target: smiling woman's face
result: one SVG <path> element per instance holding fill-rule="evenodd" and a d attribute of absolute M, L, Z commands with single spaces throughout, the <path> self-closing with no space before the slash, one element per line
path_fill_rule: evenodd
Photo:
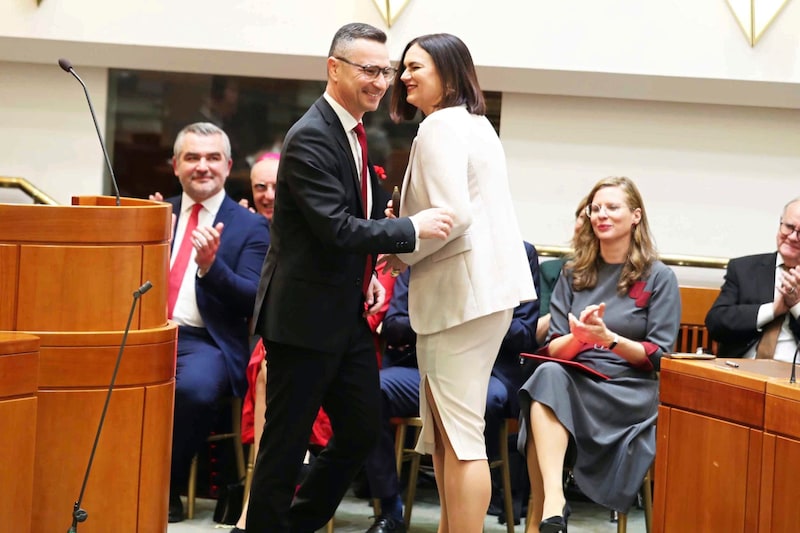
<path fill-rule="evenodd" d="M 401 78 L 406 87 L 407 94 L 406 101 L 414 106 L 427 116 L 436 110 L 443 97 L 443 88 L 440 75 L 434 64 L 433 60 L 427 52 L 415 43 L 407 51 L 403 59 L 404 71 Z"/>

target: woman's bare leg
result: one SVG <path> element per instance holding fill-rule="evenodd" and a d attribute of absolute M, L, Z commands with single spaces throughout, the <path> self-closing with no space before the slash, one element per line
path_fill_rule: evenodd
<path fill-rule="evenodd" d="M 566 501 L 563 489 L 563 465 L 568 443 L 569 434 L 549 407 L 538 402 L 533 402 L 531 406 L 530 420 L 538 467 L 539 476 L 541 480 L 543 499 L 540 520 L 553 516 L 561 515 Z M 532 490 L 535 481 L 531 475 Z M 529 455 L 528 461 L 529 465 L 531 460 Z"/>
<path fill-rule="evenodd" d="M 525 533 L 538 533 L 543 510 L 544 496 L 544 492 L 542 476 L 538 461 L 535 442 L 530 427 L 527 428 L 526 455 L 526 459 L 529 477 L 531 496 L 529 502 L 528 516 L 534 518 L 528 522 L 527 519 Z"/>
<path fill-rule="evenodd" d="M 440 499 L 442 506 L 442 517 L 439 527 L 439 533 L 482 533 L 491 494 L 491 485 L 488 460 L 459 460 L 444 429 L 438 410 L 428 387 L 426 387 L 426 396 L 434 417 L 435 425 L 436 452 L 434 458 L 434 468 L 440 463 L 439 469 L 442 475 L 437 474 L 437 486 L 440 491 Z M 442 449 L 441 457 L 437 459 L 436 455 L 440 455 Z"/>

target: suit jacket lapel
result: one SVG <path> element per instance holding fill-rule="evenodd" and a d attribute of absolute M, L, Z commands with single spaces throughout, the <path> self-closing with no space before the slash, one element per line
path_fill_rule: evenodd
<path fill-rule="evenodd" d="M 757 267 L 757 271 L 753 273 L 759 301 L 766 303 L 774 300 L 775 284 L 775 271 L 776 257 L 776 253 L 763 256 Z"/>
<path fill-rule="evenodd" d="M 180 214 L 181 207 L 182 201 L 182 195 L 180 195 L 175 198 L 166 200 L 172 204 L 173 212 L 175 216 L 174 223 L 172 223 L 171 233 L 172 237 L 170 240 L 170 258 L 174 245 L 174 236 L 177 229 L 178 221 Z"/>
<path fill-rule="evenodd" d="M 346 133 L 336 113 L 324 97 L 320 97 L 315 104 L 319 110 L 329 129 L 333 138 L 344 153 L 345 157 L 349 164 L 351 171 L 351 183 L 357 200 L 357 204 L 361 207 L 361 216 L 365 217 L 366 209 L 362 204 L 360 190 L 360 183 L 358 177 L 358 171 L 352 153 L 352 149 Z"/>
<path fill-rule="evenodd" d="M 228 222 L 230 218 L 231 208 L 236 206 L 235 202 L 229 198 L 226 194 L 220 207 L 215 218 L 213 225 L 215 225 L 219 222 L 221 222 L 227 226 Z"/>

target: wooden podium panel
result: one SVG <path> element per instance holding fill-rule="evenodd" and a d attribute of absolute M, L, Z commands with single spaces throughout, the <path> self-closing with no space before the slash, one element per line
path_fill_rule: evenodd
<path fill-rule="evenodd" d="M 163 328 L 130 332 L 100 438 L 82 506 L 90 515 L 78 530 L 86 532 L 145 532 L 162 530 L 166 521 L 174 389 L 175 358 L 174 351 L 176 327 L 171 323 Z M 68 527 L 74 502 L 78 497 L 121 341 L 121 334 L 41 333 L 42 355 L 40 371 L 38 419 L 36 430 L 37 449 L 35 462 L 33 494 L 37 504 L 32 515 L 33 531 L 56 531 Z M 150 521 L 147 528 L 138 523 L 142 514 Z"/>
<path fill-rule="evenodd" d="M 39 340 L 33 336 L 15 333 L 0 333 L 0 435 L 0 460 L 4 465 L 0 470 L 0 521 L 19 531 L 31 531 L 31 513 L 33 501 L 33 465 L 34 461 L 37 411 L 36 384 Z"/>
<path fill-rule="evenodd" d="M 797 475 L 800 470 L 800 387 L 781 381 L 766 383 L 765 434 L 763 475 L 761 485 L 761 500 L 762 504 L 760 518 L 762 529 L 766 531 L 791 533 L 797 531 L 800 523 L 800 507 L 796 498 L 799 492 Z"/>
<path fill-rule="evenodd" d="M 37 426 L 37 444 L 39 448 L 35 464 L 34 479 L 35 506 L 32 518 L 32 531 L 66 531 L 71 523 L 73 504 L 78 498 L 105 399 L 105 390 L 75 390 L 77 391 L 39 391 L 39 414 Z M 127 388 L 114 390 L 81 507 L 88 512 L 88 520 L 79 526 L 79 532 L 136 532 L 138 496 L 137 492 L 142 438 L 141 430 L 144 410 L 144 390 Z"/>
<path fill-rule="evenodd" d="M 665 516 L 656 515 L 659 525 L 654 527 L 655 531 L 685 531 L 688 523 L 692 531 L 750 531 L 744 527 L 748 520 L 755 521 L 758 508 L 747 505 L 750 500 L 757 503 L 758 495 L 749 484 L 754 480 L 758 483 L 761 465 L 759 461 L 750 462 L 751 456 L 760 457 L 761 433 L 744 426 L 677 409 L 663 407 L 659 409 L 657 455 L 657 461 L 662 461 L 671 466 L 664 472 L 657 467 L 656 476 L 656 493 L 661 509 L 669 509 Z M 663 445 L 669 438 L 669 446 Z"/>
<path fill-rule="evenodd" d="M 797 504 L 796 474 L 800 467 L 800 386 L 787 384 L 792 365 L 772 360 L 734 360 L 740 367 L 734 368 L 725 364 L 725 360 L 699 361 L 666 359 L 662 359 L 659 418 L 657 428 L 657 444 L 653 527 L 655 532 L 707 531 L 794 532 L 800 522 L 800 508 Z"/>
<path fill-rule="evenodd" d="M 78 498 L 126 324 L 131 315 L 131 328 L 82 504 L 90 517 L 78 527 L 81 532 L 150 532 L 166 531 L 177 328 L 166 316 L 171 206 L 162 202 L 124 198 L 117 207 L 115 197 L 75 197 L 71 206 L 0 204 L 0 331 L 22 331 L 36 335 L 41 340 L 36 369 L 15 369 L 16 381 L 4 384 L 28 391 L 33 382 L 33 398 L 12 398 L 8 405 L 0 395 L 0 416 L 34 432 L 24 436 L 26 450 L 17 455 L 30 472 L 28 503 L 22 502 L 14 515 L 15 529 L 34 532 L 67 531 L 72 521 L 72 505 Z M 139 298 L 134 312 L 130 315 L 134 292 L 148 280 L 153 288 Z M 18 528 L 20 511 L 24 511 L 30 527 Z"/>
<path fill-rule="evenodd" d="M 171 206 L 165 203 L 123 198 L 120 206 L 115 206 L 113 197 L 73 197 L 74 206 L 0 205 L 0 288 L 8 288 L 0 305 L 0 331 L 118 331 L 124 329 L 132 293 L 147 280 L 151 281 L 154 292 L 146 296 L 134 318 L 132 329 L 145 329 L 163 326 L 167 322 L 166 305 L 171 217 Z"/>

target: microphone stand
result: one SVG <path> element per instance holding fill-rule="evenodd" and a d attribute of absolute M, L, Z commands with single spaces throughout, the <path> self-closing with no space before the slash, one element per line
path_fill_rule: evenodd
<path fill-rule="evenodd" d="M 117 182 L 99 126 L 87 86 L 75 71 L 73 66 L 69 60 L 62 58 L 58 60 L 59 66 L 66 72 L 72 75 L 81 85 L 85 94 L 92 118 L 105 160 L 107 168 L 110 174 L 116 197 L 116 206 L 120 206 L 120 194 Z"/>
<path fill-rule="evenodd" d="M 145 293 L 153 287 L 150 281 L 147 281 L 133 293 L 133 299 L 129 315 L 122 339 L 103 408 L 90 456 L 83 480 L 79 496 L 73 505 L 72 518 L 72 523 L 67 533 L 77 533 L 78 523 L 86 521 L 88 514 L 81 506 L 93 461 L 106 415 L 111 396 L 130 328 L 137 301 Z"/>

